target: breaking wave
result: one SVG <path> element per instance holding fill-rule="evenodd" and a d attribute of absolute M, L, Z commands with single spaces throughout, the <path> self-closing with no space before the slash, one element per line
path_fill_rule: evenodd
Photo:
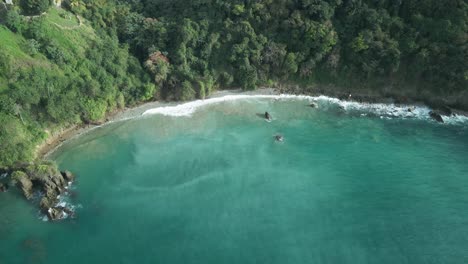
<path fill-rule="evenodd" d="M 202 100 L 198 100 L 190 102 L 172 106 L 159 107 L 147 110 L 142 115 L 142 116 L 156 114 L 178 117 L 183 116 L 191 116 L 198 108 L 209 105 L 236 100 L 249 99 L 264 99 L 287 100 L 308 100 L 310 104 L 313 102 L 317 104 L 318 108 L 335 108 L 351 114 L 356 114 L 360 116 L 377 116 L 381 118 L 413 118 L 425 120 L 433 120 L 429 115 L 430 108 L 426 106 L 421 106 L 397 104 L 371 103 L 363 103 L 351 101 L 346 101 L 326 96 L 318 96 L 296 95 L 282 94 L 280 95 L 229 95 Z M 442 116 L 444 123 L 451 124 L 457 124 L 468 123 L 468 116 L 454 114 L 450 116 Z"/>

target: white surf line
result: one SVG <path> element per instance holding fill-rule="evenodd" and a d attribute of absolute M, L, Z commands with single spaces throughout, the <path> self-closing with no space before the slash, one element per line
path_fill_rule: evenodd
<path fill-rule="evenodd" d="M 156 114 L 178 117 L 185 116 L 190 116 L 199 108 L 208 105 L 224 102 L 245 99 L 283 99 L 308 100 L 319 104 L 319 108 L 328 105 L 335 105 L 348 112 L 354 111 L 360 113 L 365 116 L 367 114 L 373 114 L 385 118 L 414 118 L 426 120 L 432 120 L 428 113 L 432 110 L 425 106 L 401 105 L 378 103 L 362 103 L 351 101 L 344 101 L 339 99 L 326 96 L 316 96 L 298 95 L 283 94 L 279 95 L 229 95 L 202 100 L 198 100 L 172 106 L 157 107 L 145 111 L 141 116 Z M 452 116 L 442 116 L 445 123 L 452 124 L 468 123 L 468 116 L 454 115 Z"/>
<path fill-rule="evenodd" d="M 300 99 L 298 98 L 308 99 L 312 97 L 307 96 L 285 95 L 226 95 L 226 96 L 211 98 L 203 100 L 198 100 L 194 101 L 173 106 L 158 107 L 151 109 L 145 111 L 142 115 L 155 114 L 159 114 L 169 116 L 189 116 L 196 111 L 197 108 L 208 105 L 229 101 L 232 101 L 242 99 L 250 99 L 261 98 L 270 99 L 291 98 Z"/>

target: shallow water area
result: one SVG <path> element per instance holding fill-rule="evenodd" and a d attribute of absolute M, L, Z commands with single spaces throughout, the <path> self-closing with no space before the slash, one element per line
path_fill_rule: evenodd
<path fill-rule="evenodd" d="M 116 122 L 94 130 L 65 144 L 50 156 L 62 167 L 77 174 L 72 202 L 77 205 L 77 218 L 55 223 L 41 221 L 36 209 L 12 192 L 0 195 L 0 263 L 144 263 L 468 263 L 468 125 L 463 121 L 446 120 L 448 124 L 438 124 L 426 118 L 427 108 L 418 108 L 410 114 L 405 106 L 363 105 L 335 101 L 328 98 L 262 96 L 216 100 L 208 105 L 202 102 L 152 110 L 140 118 Z M 267 110 L 273 118 L 271 123 L 261 117 Z M 274 137 L 277 133 L 284 136 L 284 142 L 276 142 Z M 318 104 L 318 109 L 308 106 L 313 101 Z"/>

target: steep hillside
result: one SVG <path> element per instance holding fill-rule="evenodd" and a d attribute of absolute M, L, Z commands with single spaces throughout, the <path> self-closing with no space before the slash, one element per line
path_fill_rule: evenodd
<path fill-rule="evenodd" d="M 120 45 L 116 36 L 107 32 L 94 30 L 86 20 L 70 12 L 55 7 L 38 16 L 21 16 L 18 9 L 10 10 L 4 25 L 0 25 L 0 121 L 2 125 L 0 129 L 0 167 L 10 166 L 19 161 L 27 161 L 33 159 L 35 146 L 44 140 L 47 136 L 45 132 L 84 122 L 100 122 L 106 114 L 124 106 L 152 99 L 156 91 L 154 86 L 136 58 L 130 55 L 125 45 Z"/>

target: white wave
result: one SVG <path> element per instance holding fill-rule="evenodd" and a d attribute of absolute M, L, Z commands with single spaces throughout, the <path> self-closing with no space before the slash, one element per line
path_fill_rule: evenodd
<path fill-rule="evenodd" d="M 310 99 L 314 97 L 299 95 L 227 95 L 222 97 L 218 97 L 202 100 L 198 100 L 186 103 L 173 106 L 160 107 L 147 110 L 141 115 L 155 114 L 159 114 L 169 116 L 189 116 L 195 112 L 198 108 L 204 106 L 223 102 L 232 101 L 242 99 L 290 99 Z"/>
<path fill-rule="evenodd" d="M 361 103 L 353 101 L 344 101 L 339 99 L 321 95 L 322 96 L 293 95 L 284 94 L 279 95 L 229 95 L 202 100 L 198 100 L 173 106 L 158 107 L 145 111 L 142 115 L 160 114 L 161 115 L 178 117 L 185 116 L 190 116 L 199 108 L 208 105 L 237 100 L 246 99 L 274 99 L 279 100 L 283 99 L 290 100 L 308 100 L 317 103 L 319 108 L 335 107 L 343 110 L 348 113 L 355 113 L 361 116 L 365 117 L 369 114 L 378 116 L 382 118 L 415 118 L 425 120 L 432 120 L 428 113 L 432 110 L 425 106 L 403 105 L 376 103 Z M 451 116 L 442 116 L 445 123 L 452 124 L 468 123 L 468 117 L 461 115 L 453 115 Z"/>

